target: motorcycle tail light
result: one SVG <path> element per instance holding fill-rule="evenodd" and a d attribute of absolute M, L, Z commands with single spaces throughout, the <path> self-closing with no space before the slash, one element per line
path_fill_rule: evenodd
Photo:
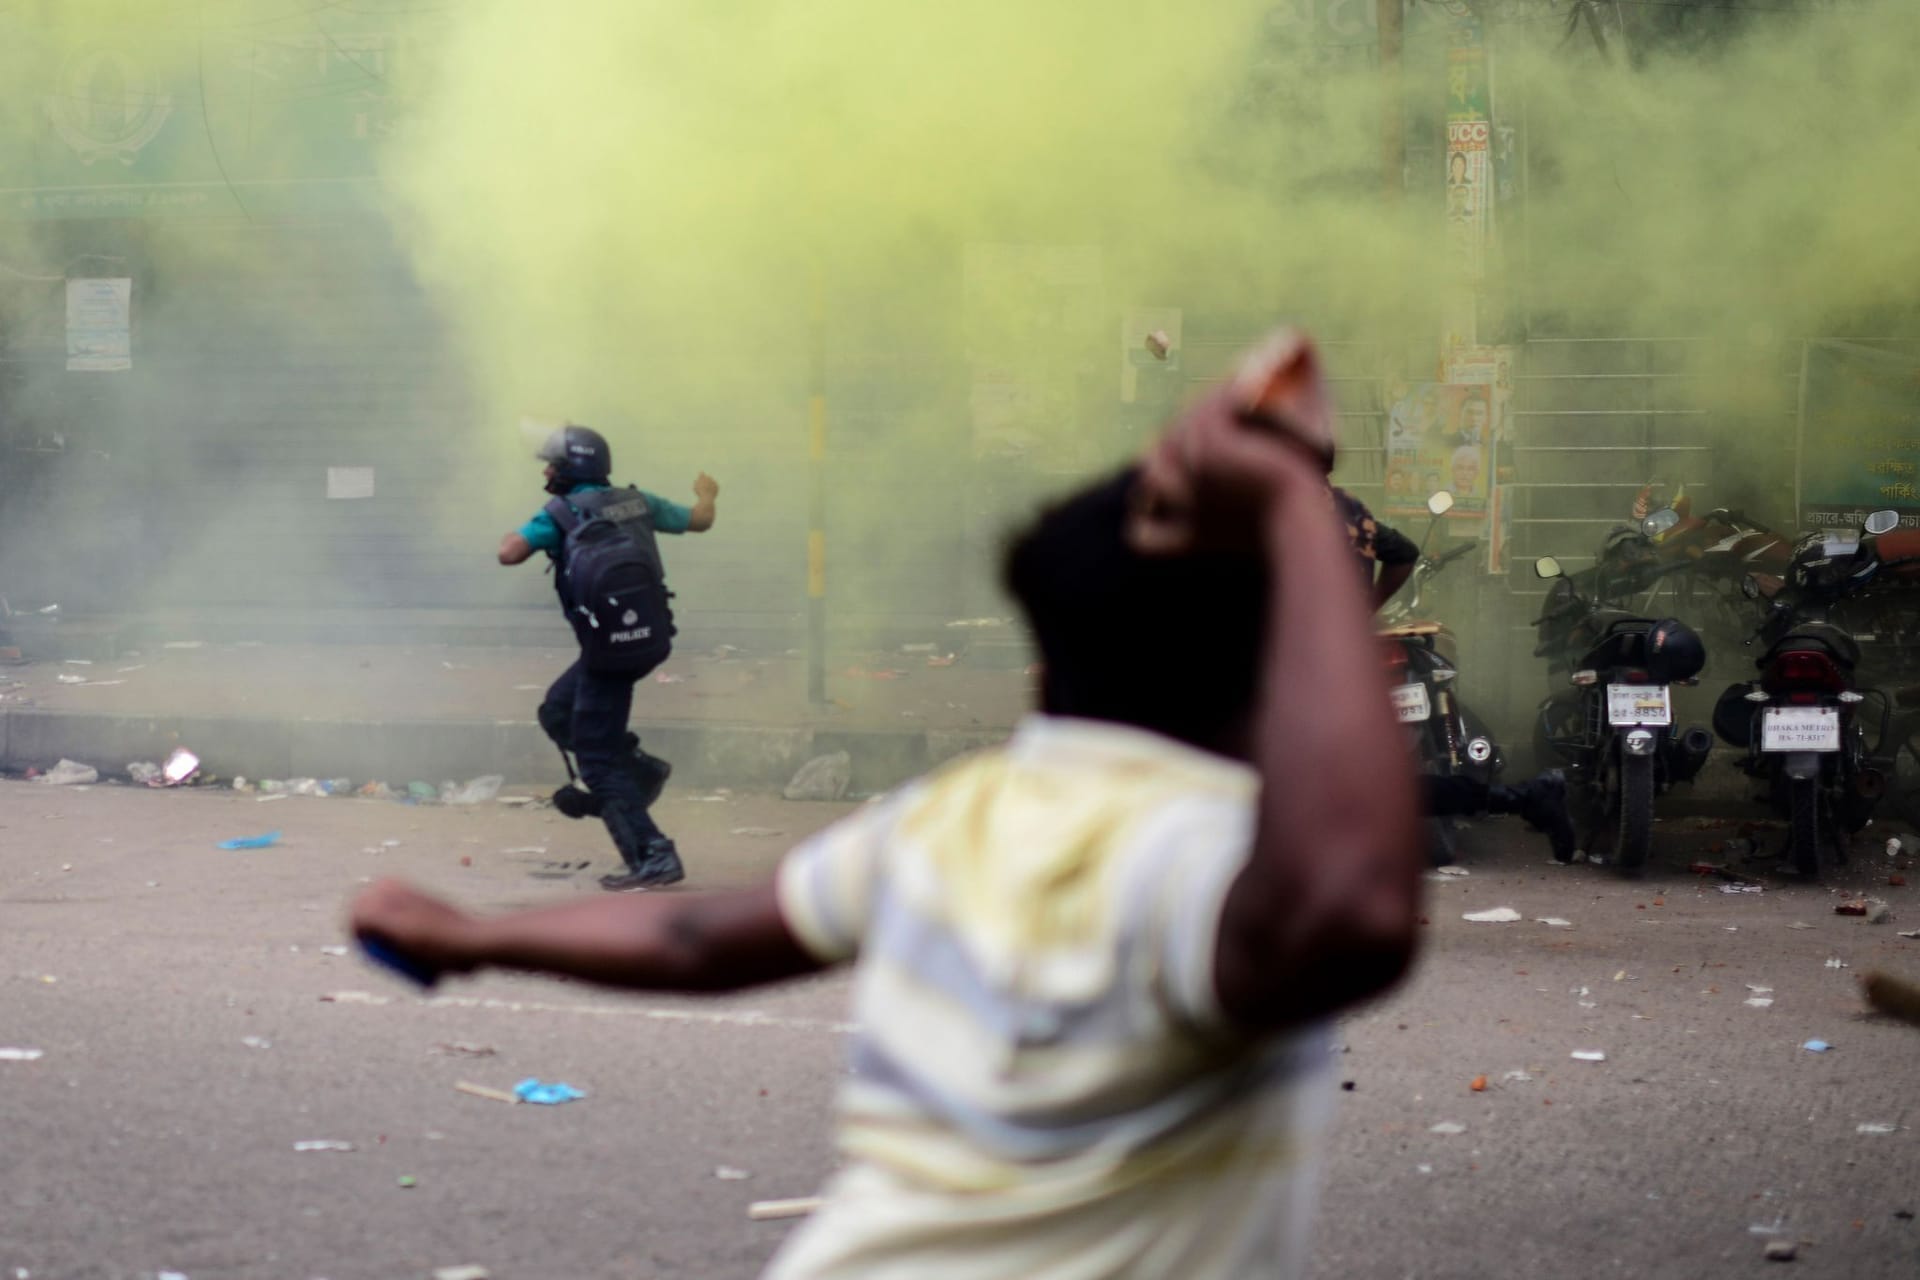
<path fill-rule="evenodd" d="M 1635 669 L 1622 672 L 1624 682 L 1632 684 L 1644 684 L 1650 681 L 1650 673 L 1644 670 Z"/>
<path fill-rule="evenodd" d="M 1391 644 L 1386 647 L 1385 656 L 1386 665 L 1390 668 L 1405 668 L 1408 664 L 1408 658 L 1404 648 L 1396 644 Z"/>
<path fill-rule="evenodd" d="M 1839 700 L 1843 703 L 1851 704 L 1858 703 L 1864 700 L 1865 695 L 1855 691 L 1844 691 L 1839 694 Z"/>
<path fill-rule="evenodd" d="M 1768 667 L 1762 683 L 1770 691 L 1816 691 L 1835 694 L 1845 691 L 1847 682 L 1837 664 L 1825 653 L 1814 651 L 1795 651 L 1778 655 Z"/>

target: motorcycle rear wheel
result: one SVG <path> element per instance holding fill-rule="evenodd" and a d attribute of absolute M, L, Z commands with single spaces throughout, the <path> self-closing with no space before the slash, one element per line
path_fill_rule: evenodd
<path fill-rule="evenodd" d="M 1654 759 L 1650 756 L 1622 755 L 1619 767 L 1619 824 L 1616 856 L 1623 872 L 1636 875 L 1644 869 L 1650 851 L 1652 831 L 1654 790 Z"/>
<path fill-rule="evenodd" d="M 1790 779 L 1789 786 L 1790 833 L 1789 848 L 1790 859 L 1797 874 L 1810 880 L 1818 877 L 1819 869 L 1819 812 L 1821 797 L 1817 778 Z"/>

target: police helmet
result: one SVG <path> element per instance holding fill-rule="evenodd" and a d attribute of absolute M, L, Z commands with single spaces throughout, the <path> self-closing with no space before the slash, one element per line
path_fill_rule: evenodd
<path fill-rule="evenodd" d="M 609 444 L 599 432 L 585 426 L 570 424 L 553 430 L 536 454 L 536 458 L 553 466 L 555 480 L 573 484 L 606 484 L 611 476 L 611 453 Z"/>

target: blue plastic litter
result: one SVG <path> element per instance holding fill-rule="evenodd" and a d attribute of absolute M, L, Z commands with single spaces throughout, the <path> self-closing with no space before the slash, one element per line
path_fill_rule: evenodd
<path fill-rule="evenodd" d="M 237 838 L 220 842 L 217 847 L 224 850 L 245 850 L 267 848 L 277 843 L 281 839 L 282 831 L 277 830 L 256 836 Z"/>
<path fill-rule="evenodd" d="M 1832 1046 L 1826 1042 L 1818 1039 L 1814 1039 L 1808 1041 L 1803 1044 L 1802 1048 L 1809 1051 L 1816 1052 L 1828 1052 Z"/>
<path fill-rule="evenodd" d="M 585 1093 L 567 1084 L 558 1082 L 544 1083 L 536 1078 L 529 1078 L 518 1083 L 514 1088 L 514 1092 L 522 1101 L 542 1105 L 557 1105 L 587 1097 Z"/>

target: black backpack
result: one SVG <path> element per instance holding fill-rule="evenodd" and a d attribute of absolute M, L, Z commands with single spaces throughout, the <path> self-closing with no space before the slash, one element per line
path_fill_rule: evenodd
<path fill-rule="evenodd" d="M 585 668 L 595 672 L 648 672 L 666 660 L 676 633 L 650 510 L 643 494 L 633 487 L 584 493 L 550 500 L 545 509 L 563 536 L 563 545 L 557 557 L 556 585 L 567 616 L 578 636 Z"/>

